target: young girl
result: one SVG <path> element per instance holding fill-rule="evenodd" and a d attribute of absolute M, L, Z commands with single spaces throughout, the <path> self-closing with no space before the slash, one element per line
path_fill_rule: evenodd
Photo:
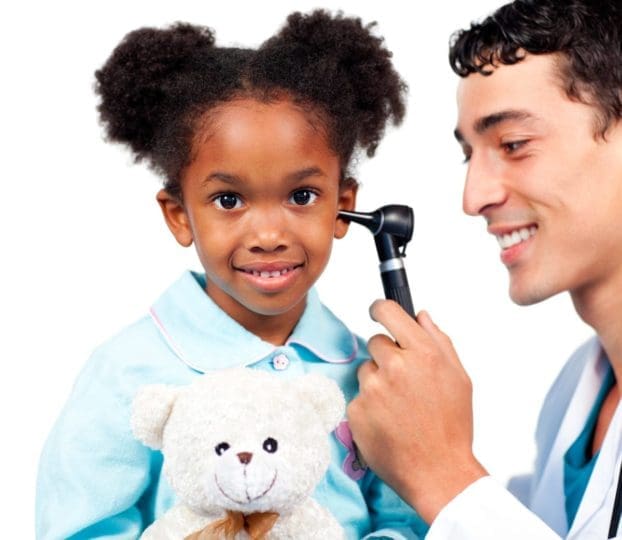
<path fill-rule="evenodd" d="M 144 160 L 165 178 L 157 198 L 169 229 L 182 246 L 194 244 L 205 274 L 186 272 L 154 303 L 148 315 L 96 350 L 81 375 L 42 453 L 38 485 L 37 538 L 133 538 L 173 504 L 173 494 L 161 474 L 162 457 L 131 437 L 129 417 L 131 402 L 139 386 L 150 383 L 184 384 L 203 373 L 232 366 L 249 366 L 294 377 L 313 370 L 337 380 L 348 401 L 357 393 L 356 368 L 367 356 L 363 340 L 355 336 L 320 302 L 312 287 L 328 262 L 333 238 L 343 238 L 348 226 L 337 218 L 338 210 L 354 208 L 357 184 L 349 175 L 349 164 L 357 148 L 373 155 L 389 119 L 398 124 L 404 115 L 404 84 L 391 65 L 389 52 L 361 21 L 317 11 L 309 15 L 292 14 L 281 32 L 256 50 L 216 47 L 210 29 L 180 23 L 166 29 L 143 28 L 128 34 L 96 75 L 100 115 L 110 140 L 129 145 L 137 160 Z M 427 526 L 377 477 L 353 463 L 352 443 L 342 434 L 333 438 L 333 463 L 313 496 L 338 518 L 350 538 L 416 538 L 424 534 Z"/>

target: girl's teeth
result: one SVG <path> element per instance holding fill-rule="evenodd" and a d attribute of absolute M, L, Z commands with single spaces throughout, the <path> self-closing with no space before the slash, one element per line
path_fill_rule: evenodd
<path fill-rule="evenodd" d="M 533 226 L 528 228 L 524 227 L 515 231 L 510 234 L 506 234 L 497 236 L 497 239 L 502 249 L 506 249 L 518 244 L 523 241 L 527 240 L 536 233 L 537 227 Z"/>
<path fill-rule="evenodd" d="M 279 271 L 261 271 L 252 270 L 251 272 L 254 277 L 269 278 L 275 278 L 284 275 L 290 271 L 290 270 L 291 269 L 287 268 Z"/>

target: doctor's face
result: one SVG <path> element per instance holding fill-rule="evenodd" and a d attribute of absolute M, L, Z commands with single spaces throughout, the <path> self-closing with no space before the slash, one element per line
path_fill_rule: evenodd
<path fill-rule="evenodd" d="M 523 61 L 511 66 L 499 65 L 490 76 L 473 74 L 460 81 L 458 92 L 458 122 L 456 136 L 463 149 L 468 166 L 463 198 L 463 209 L 468 215 L 481 216 L 487 221 L 488 232 L 497 238 L 501 249 L 501 260 L 510 273 L 510 297 L 519 304 L 535 303 L 562 291 L 569 290 L 575 301 L 582 295 L 593 295 L 601 286 L 622 281 L 622 121 L 610 127 L 605 138 L 595 134 L 595 108 L 567 98 L 556 70 L 557 55 L 528 55 Z"/>

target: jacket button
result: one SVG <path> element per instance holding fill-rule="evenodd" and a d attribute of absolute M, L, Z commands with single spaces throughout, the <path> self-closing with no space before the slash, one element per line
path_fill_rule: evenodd
<path fill-rule="evenodd" d="M 286 355 L 282 354 L 279 354 L 274 356 L 272 361 L 274 369 L 277 370 L 284 370 L 288 368 L 290 362 Z"/>

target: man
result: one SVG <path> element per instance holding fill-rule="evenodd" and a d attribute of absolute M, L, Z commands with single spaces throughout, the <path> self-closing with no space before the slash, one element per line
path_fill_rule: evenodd
<path fill-rule="evenodd" d="M 618 528 L 613 510 L 622 453 L 622 416 L 618 381 L 622 375 L 622 5 L 620 0 L 517 0 L 454 36 L 450 54 L 451 66 L 459 74 L 457 139 L 469 163 L 462 205 L 466 213 L 486 219 L 488 231 L 499 239 L 502 261 L 509 271 L 511 300 L 522 305 L 532 304 L 568 290 L 579 316 L 595 330 L 597 336 L 578 350 L 565 366 L 544 402 L 536 434 L 538 453 L 530 489 L 523 501 L 529 510 L 491 479 L 472 453 L 471 385 L 448 338 L 423 311 L 414 322 L 394 302 L 380 301 L 371 306 L 372 317 L 384 325 L 396 341 L 381 335 L 371 338 L 369 348 L 374 361 L 363 365 L 359 373 L 361 392 L 348 411 L 355 440 L 368 463 L 432 524 L 427 539 L 574 539 L 614 537 Z"/>

